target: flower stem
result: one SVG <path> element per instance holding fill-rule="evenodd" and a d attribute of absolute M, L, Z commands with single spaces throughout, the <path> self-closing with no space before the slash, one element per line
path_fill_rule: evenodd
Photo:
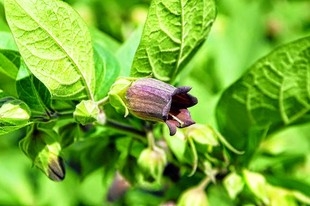
<path fill-rule="evenodd" d="M 212 179 L 212 177 L 208 176 L 207 176 L 199 183 L 198 188 L 202 190 L 205 190 L 207 186 L 208 186 Z M 218 175 L 218 170 L 216 169 L 214 169 L 213 171 L 214 177 L 217 173 Z"/>
<path fill-rule="evenodd" d="M 109 96 L 107 96 L 102 99 L 96 102 L 98 105 L 98 106 L 107 104 L 109 100 Z"/>
<path fill-rule="evenodd" d="M 156 145 L 155 146 L 155 141 L 154 136 L 152 130 L 148 130 L 147 133 L 148 144 L 149 148 L 153 150 Z"/>

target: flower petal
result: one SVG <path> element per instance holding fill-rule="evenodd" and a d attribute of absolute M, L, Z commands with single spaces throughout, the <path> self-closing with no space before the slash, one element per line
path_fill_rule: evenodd
<path fill-rule="evenodd" d="M 187 108 L 193 106 L 198 103 L 198 102 L 197 98 L 187 93 L 193 88 L 189 87 L 178 87 L 174 92 L 172 95 L 172 107 Z"/>

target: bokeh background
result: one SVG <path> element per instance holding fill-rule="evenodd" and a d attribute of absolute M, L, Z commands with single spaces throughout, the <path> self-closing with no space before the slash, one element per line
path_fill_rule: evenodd
<path fill-rule="evenodd" d="M 198 97 L 199 105 L 191 109 L 193 119 L 200 123 L 216 126 L 214 111 L 218 100 L 223 90 L 235 81 L 257 60 L 268 53 L 279 45 L 310 35 L 310 0 L 217 0 L 218 14 L 208 39 L 179 77 L 179 84 L 193 87 L 192 94 Z M 42 173 L 32 166 L 31 162 L 19 148 L 18 141 L 25 136 L 25 130 L 21 130 L 0 137 L 0 205 L 107 205 L 106 197 L 108 193 L 108 188 L 104 177 L 103 168 L 99 168 L 84 178 L 74 166 L 68 164 L 66 179 L 60 183 L 52 182 Z M 151 0 L 66 0 L 70 5 L 79 12 L 91 29 L 93 36 L 102 38 L 101 44 L 105 44 L 120 61 L 124 58 L 132 58 L 138 45 L 149 5 Z M 282 131 L 265 140 L 251 163 L 250 168 L 256 171 L 269 171 L 279 176 L 289 176 L 310 186 L 310 125 L 305 124 Z M 162 193 L 146 191 L 139 188 L 130 188 L 118 204 L 125 205 L 160 205 Z M 210 205 L 233 205 L 226 194 L 224 189 L 219 185 L 208 193 Z M 11 36 L 4 14 L 3 0 L 0 0 L 0 32 L 6 35 Z M 130 65 L 121 64 L 121 74 L 125 76 L 129 74 Z M 0 40 L 0 49 L 11 43 Z"/>

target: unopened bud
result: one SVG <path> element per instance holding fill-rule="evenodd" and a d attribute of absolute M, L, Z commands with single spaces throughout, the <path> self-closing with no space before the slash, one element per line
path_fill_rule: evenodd
<path fill-rule="evenodd" d="M 99 105 L 94 102 L 90 100 L 85 101 L 84 99 L 83 101 L 76 106 L 76 109 L 73 114 L 74 118 L 76 121 L 77 122 L 85 126 L 85 125 L 95 123 L 93 122 L 97 122 L 99 113 L 100 111 L 98 106 Z"/>
<path fill-rule="evenodd" d="M 31 131 L 25 138 L 20 141 L 20 146 L 24 153 L 32 160 L 33 164 L 49 177 L 52 181 L 62 181 L 65 177 L 65 169 L 62 158 L 60 157 L 60 153 L 61 147 L 58 141 L 57 137 L 57 133 L 52 130 L 37 128 Z"/>
<path fill-rule="evenodd" d="M 152 182 L 155 180 L 159 183 L 163 174 L 164 169 L 167 163 L 167 159 L 164 150 L 161 149 L 157 147 L 153 147 L 155 148 L 148 148 L 142 151 L 138 160 L 138 164 L 140 167 L 144 176 L 144 179 L 149 181 Z"/>
<path fill-rule="evenodd" d="M 192 187 L 182 193 L 177 203 L 177 206 L 208 206 L 208 201 L 207 196 L 203 189 L 202 189 L 198 187 Z"/>
<path fill-rule="evenodd" d="M 49 178 L 53 180 L 58 182 L 63 180 L 65 177 L 65 169 L 64 164 L 62 158 L 57 156 L 53 154 L 52 154 L 49 156 L 48 171 L 47 173 Z"/>

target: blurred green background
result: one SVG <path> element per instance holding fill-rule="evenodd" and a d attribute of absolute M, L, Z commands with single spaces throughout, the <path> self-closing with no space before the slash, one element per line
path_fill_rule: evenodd
<path fill-rule="evenodd" d="M 218 100 L 223 90 L 235 81 L 257 60 L 281 44 L 292 41 L 310 34 L 310 0 L 217 0 L 218 14 L 208 39 L 179 77 L 179 84 L 193 87 L 192 94 L 198 97 L 199 105 L 191 109 L 192 117 L 196 122 L 216 126 L 214 111 Z M 101 167 L 81 181 L 78 169 L 68 165 L 66 179 L 60 183 L 55 183 L 51 181 L 38 170 L 32 167 L 31 162 L 18 147 L 18 142 L 25 134 L 24 129 L 7 135 L 0 136 L 0 205 L 106 205 L 106 196 L 108 191 Z M 133 58 L 134 52 L 137 47 L 149 5 L 151 0 L 66 0 L 70 5 L 79 12 L 91 29 L 93 35 L 97 41 L 105 46 L 121 60 L 125 58 Z M 299 180 L 310 186 L 310 128 L 308 124 L 296 127 L 290 128 L 266 139 L 251 163 L 250 168 L 255 171 L 267 171 L 279 177 L 289 177 L 295 180 Z M 124 196 L 123 205 L 159 205 L 161 194 L 147 193 L 137 188 L 131 188 Z M 220 188 L 210 189 L 209 202 L 215 206 L 220 200 L 222 205 L 233 205 L 227 199 L 223 198 L 225 191 Z M 0 31 L 10 36 L 4 13 L 3 0 L 0 0 Z M 129 75 L 130 63 L 121 62 L 121 75 Z M 5 48 L 8 43 L 0 39 L 0 48 Z"/>

